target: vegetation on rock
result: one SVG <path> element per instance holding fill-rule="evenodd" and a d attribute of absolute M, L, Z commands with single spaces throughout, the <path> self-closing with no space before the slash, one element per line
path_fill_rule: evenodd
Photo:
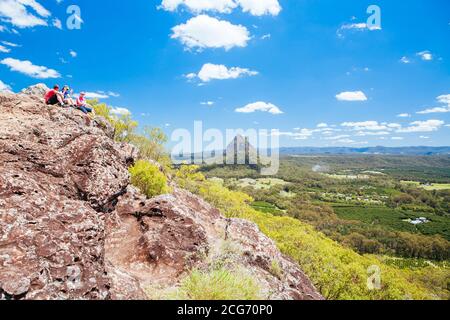
<path fill-rule="evenodd" d="M 171 163 L 169 158 L 164 149 L 164 144 L 168 141 L 167 137 L 161 129 L 156 127 L 144 127 L 141 133 L 137 133 L 138 126 L 138 122 L 132 119 L 131 115 L 128 114 L 119 116 L 111 114 L 111 108 L 107 105 L 96 100 L 91 100 L 90 103 L 93 107 L 97 115 L 103 117 L 110 122 L 114 129 L 114 139 L 119 142 L 124 142 L 132 144 L 139 149 L 139 158 L 146 160 L 153 160 L 161 164 L 165 171 L 170 171 L 170 167 Z"/>
<path fill-rule="evenodd" d="M 177 299 L 188 300 L 257 300 L 262 298 L 261 289 L 257 284 L 253 277 L 242 271 L 231 271 L 226 268 L 221 268 L 209 271 L 205 271 L 193 270 L 189 276 L 183 280 L 177 294 Z"/>
<path fill-rule="evenodd" d="M 168 193 L 170 189 L 167 184 L 167 179 L 165 175 L 160 171 L 159 167 L 145 160 L 138 160 L 129 170 L 131 177 L 131 183 L 138 188 L 139 188 L 141 192 L 150 198 L 163 194 Z"/>

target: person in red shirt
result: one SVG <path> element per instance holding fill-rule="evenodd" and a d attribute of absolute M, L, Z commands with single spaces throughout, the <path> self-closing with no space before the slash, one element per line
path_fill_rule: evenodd
<path fill-rule="evenodd" d="M 63 106 L 64 105 L 63 98 L 62 94 L 59 91 L 59 85 L 55 85 L 52 90 L 48 91 L 45 95 L 44 97 L 46 105 L 55 105 L 60 104 L 58 105 Z"/>

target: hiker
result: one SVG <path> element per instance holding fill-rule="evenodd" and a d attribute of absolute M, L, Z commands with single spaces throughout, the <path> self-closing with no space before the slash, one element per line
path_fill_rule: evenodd
<path fill-rule="evenodd" d="M 94 112 L 93 111 L 92 107 L 88 104 L 87 103 L 85 98 L 86 94 L 85 92 L 81 92 L 79 97 L 76 102 L 76 105 L 79 110 L 86 114 L 90 113 Z"/>
<path fill-rule="evenodd" d="M 58 105 L 63 106 L 64 105 L 63 96 L 59 91 L 59 85 L 55 85 L 52 90 L 48 91 L 44 96 L 45 102 L 47 105 L 55 105 L 60 104 Z"/>
<path fill-rule="evenodd" d="M 63 96 L 63 100 L 64 104 L 69 106 L 72 107 L 76 107 L 76 106 L 72 98 L 71 97 L 71 91 L 69 87 L 70 86 L 65 85 L 61 91 L 61 93 Z"/>

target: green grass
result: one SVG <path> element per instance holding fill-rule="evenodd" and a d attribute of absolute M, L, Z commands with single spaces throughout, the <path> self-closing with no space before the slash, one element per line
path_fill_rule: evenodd
<path fill-rule="evenodd" d="M 448 240 L 450 240 L 450 219 L 447 217 L 443 217 L 425 213 L 420 213 L 400 210 L 383 207 L 368 207 L 346 206 L 333 206 L 336 213 L 341 219 L 360 221 L 368 225 L 385 227 L 394 230 L 415 233 L 421 233 L 425 235 L 434 235 L 439 234 Z M 426 217 L 430 222 L 416 226 L 402 220 L 411 219 L 416 219 L 420 217 Z"/>
<path fill-rule="evenodd" d="M 442 190 L 450 190 L 450 184 L 446 183 L 447 184 L 441 183 L 435 183 L 428 185 L 424 185 L 417 181 L 401 181 L 401 183 L 405 185 L 414 186 L 420 188 L 422 188 L 428 191 L 432 191 L 437 190 L 437 191 Z"/>
<path fill-rule="evenodd" d="M 253 278 L 249 275 L 243 272 L 237 271 L 231 271 L 224 268 L 207 272 L 195 270 L 181 283 L 181 286 L 178 291 L 177 298 L 183 300 L 198 300 L 202 301 L 217 300 L 255 300 L 262 299 L 261 289 Z"/>
<path fill-rule="evenodd" d="M 422 187 L 426 190 L 430 191 L 437 190 L 450 190 L 450 184 L 433 184 L 429 186 L 426 186 Z"/>
<path fill-rule="evenodd" d="M 384 263 L 389 265 L 394 266 L 401 269 L 419 269 L 429 267 L 449 268 L 449 261 L 432 261 L 424 259 L 410 258 L 404 258 L 385 256 L 380 257 Z"/>
<path fill-rule="evenodd" d="M 251 207 L 254 208 L 254 209 L 264 213 L 268 213 L 276 215 L 283 215 L 284 213 L 284 211 L 280 209 L 276 206 L 270 203 L 262 201 L 256 201 L 251 204 Z"/>

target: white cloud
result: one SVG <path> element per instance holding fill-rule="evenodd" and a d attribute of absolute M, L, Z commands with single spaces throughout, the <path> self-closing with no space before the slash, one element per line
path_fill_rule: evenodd
<path fill-rule="evenodd" d="M 356 134 L 356 135 L 361 137 L 368 136 L 379 136 L 388 135 L 391 133 L 388 131 L 367 131 L 369 132 L 363 131 L 361 131 Z"/>
<path fill-rule="evenodd" d="M 336 132 L 340 132 L 343 130 L 340 129 L 326 128 L 317 129 L 323 134 L 321 135 L 328 136 L 332 135 Z"/>
<path fill-rule="evenodd" d="M 342 140 L 337 140 L 336 143 L 349 144 L 353 144 L 357 143 L 357 142 L 351 139 L 340 139 Z"/>
<path fill-rule="evenodd" d="M 402 118 L 407 118 L 411 117 L 411 115 L 407 113 L 404 113 L 397 115 L 397 117 Z"/>
<path fill-rule="evenodd" d="M 199 103 L 202 105 L 211 106 L 213 106 L 215 103 L 212 101 L 206 101 L 204 102 Z"/>
<path fill-rule="evenodd" d="M 270 39 L 271 38 L 271 34 L 266 34 L 262 36 L 261 37 L 262 40 Z"/>
<path fill-rule="evenodd" d="M 436 99 L 439 103 L 446 104 L 446 106 L 440 107 L 429 108 L 425 110 L 417 112 L 418 114 L 422 114 L 441 113 L 446 113 L 450 112 L 450 94 L 446 95 L 442 95 L 437 97 Z"/>
<path fill-rule="evenodd" d="M 345 122 L 341 124 L 341 126 L 349 128 L 356 131 L 384 131 L 389 130 L 391 126 L 392 127 L 397 126 L 397 124 L 381 124 L 376 121 L 366 121 L 362 122 Z"/>
<path fill-rule="evenodd" d="M 131 115 L 131 111 L 125 108 L 119 107 L 112 107 L 110 111 L 111 113 L 117 116 L 124 116 Z"/>
<path fill-rule="evenodd" d="M 184 24 L 177 25 L 172 29 L 173 33 L 170 38 L 177 39 L 188 49 L 199 48 L 197 49 L 212 48 L 223 48 L 228 51 L 234 47 L 245 47 L 250 39 L 250 34 L 246 27 L 239 25 L 234 25 L 227 21 L 221 20 L 205 15 L 200 15 L 190 19 Z"/>
<path fill-rule="evenodd" d="M 184 75 L 187 79 L 191 80 L 196 78 L 197 76 L 197 74 L 195 73 L 191 73 Z"/>
<path fill-rule="evenodd" d="M 108 99 L 112 97 L 120 97 L 120 94 L 110 91 L 107 92 L 99 90 L 98 91 L 92 92 L 85 92 L 87 100 L 88 99 Z M 75 96 L 77 96 L 80 94 L 76 93 Z"/>
<path fill-rule="evenodd" d="M 0 52 L 5 53 L 9 53 L 11 50 L 10 49 L 5 47 L 6 46 L 0 45 Z"/>
<path fill-rule="evenodd" d="M 368 28 L 366 23 L 353 23 L 351 24 L 345 24 L 341 26 L 341 29 L 346 30 L 356 29 L 359 30 Z"/>
<path fill-rule="evenodd" d="M 108 99 L 109 97 L 109 96 L 103 93 L 99 92 L 84 92 L 87 94 L 85 95 L 87 99 Z"/>
<path fill-rule="evenodd" d="M 120 94 L 112 91 L 109 91 L 108 94 L 109 96 L 117 98 L 118 97 L 120 97 Z"/>
<path fill-rule="evenodd" d="M 282 114 L 284 113 L 280 110 L 280 108 L 271 103 L 267 103 L 261 101 L 253 103 L 249 104 L 244 107 L 236 109 L 235 111 L 239 113 L 251 113 L 259 111 L 262 112 L 267 112 L 275 115 Z"/>
<path fill-rule="evenodd" d="M 7 92 L 11 91 L 11 87 L 0 80 L 0 92 Z"/>
<path fill-rule="evenodd" d="M 73 50 L 70 50 L 69 53 L 72 57 L 72 58 L 76 58 L 78 54 L 76 54 L 78 53 Z"/>
<path fill-rule="evenodd" d="M 317 125 L 317 128 L 327 128 L 328 126 L 329 125 L 325 123 L 321 123 Z"/>
<path fill-rule="evenodd" d="M 17 27 L 21 28 L 25 28 L 37 26 L 47 26 L 47 21 L 44 19 L 49 17 L 51 13 L 35 0 L 2 0 L 0 3 L 0 16 L 5 21 Z M 30 12 L 31 8 L 34 12 Z"/>
<path fill-rule="evenodd" d="M 246 68 L 234 67 L 228 68 L 224 65 L 218 65 L 209 63 L 205 63 L 202 67 L 198 74 L 192 73 L 186 75 L 186 79 L 187 78 L 191 80 L 197 77 L 204 82 L 208 82 L 212 80 L 217 80 L 236 79 L 243 76 L 254 76 L 259 73 Z"/>
<path fill-rule="evenodd" d="M 0 61 L 0 63 L 5 65 L 9 67 L 12 71 L 16 71 L 27 75 L 34 78 L 44 79 L 51 78 L 59 78 L 60 74 L 56 70 L 50 69 L 44 66 L 40 66 L 34 65 L 29 61 L 23 61 L 11 58 L 7 58 Z"/>
<path fill-rule="evenodd" d="M 395 140 L 399 140 L 397 141 L 404 140 L 404 138 L 402 137 L 393 137 L 390 139 Z"/>
<path fill-rule="evenodd" d="M 400 63 L 401 62 L 405 64 L 407 64 L 411 63 L 410 59 L 408 57 L 404 56 L 400 59 Z"/>
<path fill-rule="evenodd" d="M 416 121 L 411 123 L 409 127 L 403 128 L 398 129 L 397 132 L 401 133 L 405 133 L 426 132 L 431 132 L 439 130 L 445 123 L 444 121 L 438 120 L 428 120 L 426 121 Z"/>
<path fill-rule="evenodd" d="M 402 127 L 400 124 L 396 123 L 388 123 L 384 122 L 383 124 L 382 122 L 382 125 L 386 125 L 389 129 L 398 129 Z"/>
<path fill-rule="evenodd" d="M 423 114 L 440 113 L 446 113 L 450 112 L 450 106 L 445 106 L 447 107 L 437 107 L 431 108 L 421 111 L 417 112 L 417 114 Z"/>
<path fill-rule="evenodd" d="M 418 138 L 423 139 L 430 139 L 430 137 L 426 136 L 421 136 Z"/>
<path fill-rule="evenodd" d="M 199 13 L 209 11 L 213 11 L 221 13 L 231 13 L 237 6 L 234 0 L 163 0 L 159 7 L 167 11 L 175 11 L 178 7 L 183 6 L 187 8 L 191 11 L 198 14 Z"/>
<path fill-rule="evenodd" d="M 345 138 L 349 138 L 351 136 L 349 135 L 338 135 L 340 136 L 327 137 L 323 139 L 328 140 L 341 140 Z"/>
<path fill-rule="evenodd" d="M 187 8 L 192 12 L 197 14 L 209 11 L 223 13 L 230 13 L 239 6 L 241 7 L 243 12 L 247 12 L 255 16 L 260 16 L 268 14 L 275 16 L 279 14 L 282 8 L 277 0 L 163 0 L 159 7 L 167 11 L 175 11 L 178 7 L 183 6 Z"/>
<path fill-rule="evenodd" d="M 288 132 L 272 131 L 271 135 L 274 136 L 283 136 L 290 137 L 296 140 L 306 140 L 312 137 L 315 132 L 317 132 L 317 130 L 313 130 L 304 128 L 297 128 L 296 127 L 295 132 Z"/>
<path fill-rule="evenodd" d="M 18 44 L 6 41 L 2 41 L 2 42 L 5 46 L 14 47 L 12 48 L 20 47 L 20 45 L 18 45 Z"/>
<path fill-rule="evenodd" d="M 450 94 L 446 94 L 448 95 L 442 95 L 438 97 L 437 98 L 438 102 L 445 104 L 446 104 L 450 105 Z"/>
<path fill-rule="evenodd" d="M 253 15 L 258 16 L 269 14 L 275 16 L 279 14 L 282 9 L 278 1 L 279 0 L 236 0 L 242 8 L 243 12 L 248 12 Z"/>
<path fill-rule="evenodd" d="M 421 51 L 423 52 L 418 52 L 417 55 L 422 58 L 421 59 L 425 61 L 429 61 L 433 60 L 433 56 L 431 52 L 429 51 Z"/>
<path fill-rule="evenodd" d="M 364 92 L 360 91 L 354 91 L 352 92 L 343 92 L 336 95 L 336 99 L 340 101 L 366 101 L 368 100 Z"/>
<path fill-rule="evenodd" d="M 349 23 L 347 24 L 343 24 L 337 31 L 337 33 L 338 37 L 343 38 L 344 36 L 344 32 L 349 31 L 368 31 L 381 30 L 381 28 L 377 26 L 371 27 L 370 27 L 365 23 Z"/>
<path fill-rule="evenodd" d="M 52 20 L 52 25 L 58 29 L 62 30 L 63 28 L 62 29 L 62 24 L 61 20 L 60 20 L 56 18 Z"/>

